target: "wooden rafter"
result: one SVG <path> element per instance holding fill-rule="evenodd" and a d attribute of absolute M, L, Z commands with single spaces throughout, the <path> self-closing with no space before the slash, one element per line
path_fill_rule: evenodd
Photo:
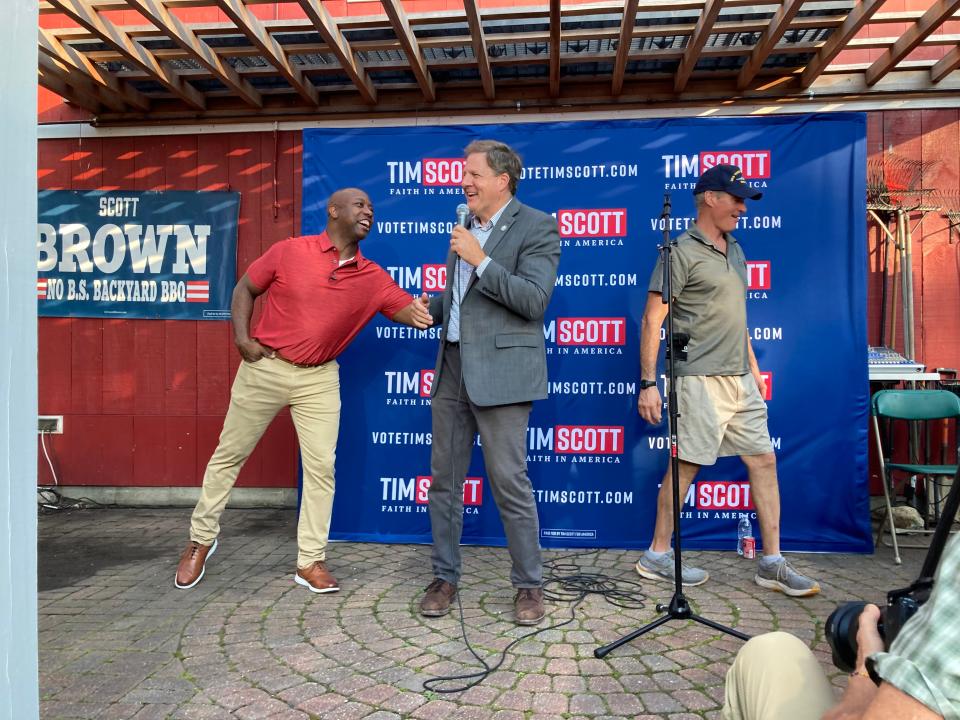
<path fill-rule="evenodd" d="M 127 0 L 130 7 L 140 13 L 213 75 L 218 80 L 229 88 L 251 106 L 259 108 L 263 106 L 263 101 L 259 92 L 246 80 L 240 77 L 236 71 L 222 60 L 205 41 L 201 39 L 175 15 L 170 12 L 161 0 Z"/>
<path fill-rule="evenodd" d="M 824 45 L 807 65 L 800 78 L 800 83 L 803 88 L 807 88 L 822 74 L 824 70 L 847 45 L 883 4 L 885 0 L 860 0 L 856 6 L 850 11 L 840 28 L 834 31 Z"/>
<path fill-rule="evenodd" d="M 475 57 L 481 79 L 485 97 L 489 100 L 494 100 L 495 94 L 494 81 L 483 28 L 478 6 L 476 0 L 464 0 L 464 4 L 468 25 L 470 29 Z"/>
<path fill-rule="evenodd" d="M 74 104 L 96 114 L 103 108 L 96 99 L 79 92 L 72 86 L 63 80 L 61 76 L 53 72 L 42 64 L 38 64 L 38 84 Z"/>
<path fill-rule="evenodd" d="M 161 64 L 150 51 L 129 37 L 127 33 L 102 16 L 92 8 L 88 0 L 48 0 L 65 14 L 94 33 L 104 42 L 123 54 L 125 58 L 148 73 L 155 80 L 194 109 L 203 110 L 206 105 L 204 96 L 192 86 L 182 80 L 177 74 Z"/>
<path fill-rule="evenodd" d="M 342 69 L 348 76 L 356 87 L 365 102 L 371 105 L 377 103 L 377 91 L 366 69 L 360 66 L 355 58 L 353 50 L 338 26 L 336 21 L 322 4 L 320 0 L 298 0 L 301 7 L 333 54 L 337 57 Z"/>
<path fill-rule="evenodd" d="M 293 66 L 283 49 L 274 37 L 268 33 L 259 19 L 253 14 L 242 0 L 218 0 L 217 4 L 244 35 L 258 48 L 269 62 L 275 66 L 278 72 L 304 100 L 314 105 L 320 105 L 319 96 L 316 88 L 308 78 L 304 77 L 301 70 Z"/>
<path fill-rule="evenodd" d="M 41 82 L 98 116 L 98 122 L 141 121 L 146 118 L 195 121 L 309 115 L 320 105 L 334 117 L 357 117 L 378 111 L 402 116 L 435 101 L 439 92 L 452 114 L 513 108 L 515 99 L 542 108 L 563 104 L 599 109 L 687 101 L 695 77 L 697 103 L 723 97 L 734 104 L 832 97 L 867 100 L 873 96 L 940 97 L 960 91 L 960 35 L 943 32 L 942 21 L 960 18 L 960 0 L 927 0 L 926 11 L 882 12 L 883 0 L 819 3 L 790 0 L 770 0 L 768 13 L 758 13 L 756 0 L 590 0 L 575 4 L 552 0 L 515 7 L 480 7 L 482 0 L 465 0 L 464 8 L 406 14 L 404 0 L 384 0 L 367 15 L 337 16 L 325 0 L 293 0 L 298 12 L 266 21 L 256 4 L 276 0 L 38 0 L 45 29 L 39 34 Z M 882 61 L 836 64 L 840 52 L 859 49 L 878 50 Z M 196 22 L 185 19 L 184 8 L 219 6 L 226 14 Z M 915 60 L 908 54 L 916 47 L 945 48 L 942 60 Z M 804 68 L 770 60 L 780 55 L 812 58 Z M 791 33 L 809 32 L 812 41 L 790 42 Z M 46 14 L 54 12 L 78 22 L 63 22 Z M 160 93 L 145 88 L 161 83 L 168 91 Z M 876 91 L 867 82 L 885 77 Z M 115 17 L 107 11 L 134 10 Z"/>
<path fill-rule="evenodd" d="M 119 112 L 127 111 L 127 106 L 119 98 L 95 83 L 90 78 L 79 73 L 72 73 L 69 66 L 52 57 L 41 55 L 38 61 L 38 67 L 42 78 L 52 79 L 71 88 L 73 96 L 80 100 L 83 105 L 100 105 Z"/>
<path fill-rule="evenodd" d="M 663 25 L 635 26 L 632 38 L 657 37 L 668 35 L 692 35 L 695 27 L 695 19 L 688 22 L 679 22 Z M 269 34 L 307 32 L 313 29 L 313 23 L 304 17 L 278 20 L 263 20 L 262 24 Z M 768 24 L 765 19 L 715 22 L 712 32 L 719 33 L 761 32 Z M 813 17 L 795 18 L 789 29 L 798 30 L 839 28 L 845 16 Z M 564 39 L 610 39 L 619 37 L 619 26 L 570 30 L 564 33 Z M 236 35 L 235 24 L 227 22 L 198 22 L 189 26 L 199 35 L 208 36 Z M 468 45 L 472 39 L 465 35 L 447 35 L 417 40 L 421 49 L 455 44 Z M 401 49 L 398 41 L 393 39 L 355 41 L 351 45 L 354 51 Z M 129 36 L 135 39 L 161 39 L 165 36 L 152 25 L 125 26 Z M 382 15 L 380 25 L 373 24 L 372 20 L 359 20 L 355 18 L 337 18 L 337 25 L 341 31 L 383 27 Z M 59 37 L 74 40 L 90 39 L 96 37 L 84 28 L 59 28 L 49 30 Z M 489 45 L 505 39 L 525 36 L 538 37 L 545 43 L 548 32 L 527 33 L 492 33 L 485 36 Z M 575 17 L 578 6 L 563 7 L 563 17 Z M 490 21 L 496 17 L 494 10 L 484 10 L 484 18 Z M 456 18 L 451 18 L 450 23 L 463 22 L 463 14 Z M 417 16 L 410 16 L 411 26 L 416 26 Z M 328 52 L 325 42 L 321 47 Z M 622 5 L 617 13 L 622 13 Z M 881 16 L 878 12 L 874 20 Z"/>
<path fill-rule="evenodd" d="M 958 67 L 960 67 L 960 46 L 954 46 L 946 55 L 937 62 L 931 70 L 931 82 L 938 83 Z"/>
<path fill-rule="evenodd" d="M 713 26 L 720 12 L 724 0 L 707 0 L 704 9 L 698 20 L 692 36 L 687 46 L 674 78 L 674 93 L 681 93 L 685 88 L 699 59 L 700 53 L 712 31 Z"/>
<path fill-rule="evenodd" d="M 637 14 L 638 0 L 626 0 L 622 17 L 612 79 L 612 95 L 619 95 L 622 91 L 626 67 L 629 56 Z"/>
<path fill-rule="evenodd" d="M 549 53 L 550 93 L 552 97 L 558 97 L 560 92 L 560 48 L 562 24 L 561 9 L 561 0 L 550 0 L 549 9 Z"/>
<path fill-rule="evenodd" d="M 956 11 L 960 8 L 960 0 L 937 0 L 927 10 L 919 20 L 902 34 L 895 44 L 884 52 L 866 71 L 865 78 L 867 85 L 872 86 L 880 80 L 914 49 L 920 42 L 933 32 Z"/>
<path fill-rule="evenodd" d="M 426 100 L 432 103 L 436 98 L 436 94 L 433 79 L 428 69 L 416 38 L 413 32 L 406 14 L 401 4 L 401 0 L 380 0 L 398 39 L 407 57 L 410 68 L 415 77 Z"/>
<path fill-rule="evenodd" d="M 91 81 L 117 96 L 124 104 L 140 111 L 148 111 L 150 107 L 150 99 L 127 84 L 117 80 L 114 76 L 100 68 L 85 55 L 69 45 L 64 44 L 47 30 L 40 28 L 38 38 L 40 51 L 55 59 L 64 65 L 72 68 L 72 74 L 80 74 L 88 77 Z"/>
<path fill-rule="evenodd" d="M 737 88 L 742 90 L 747 87 L 757 74 L 774 48 L 783 36 L 803 4 L 803 0 L 787 0 L 777 10 L 759 39 L 742 67 L 737 79 Z"/>

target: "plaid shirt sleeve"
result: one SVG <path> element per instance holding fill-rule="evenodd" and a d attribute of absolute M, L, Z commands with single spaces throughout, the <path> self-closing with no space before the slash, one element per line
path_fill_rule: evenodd
<path fill-rule="evenodd" d="M 887 652 L 871 655 L 876 671 L 882 679 L 949 720 L 960 720 L 960 536 L 953 536 L 944 549 L 935 577 L 934 586 L 929 599 L 904 626 Z"/>

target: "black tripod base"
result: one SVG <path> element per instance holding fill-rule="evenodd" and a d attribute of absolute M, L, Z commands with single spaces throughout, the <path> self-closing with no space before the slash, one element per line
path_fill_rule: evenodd
<path fill-rule="evenodd" d="M 685 596 L 680 592 L 674 594 L 669 605 L 658 604 L 656 607 L 657 611 L 666 613 L 657 619 L 627 635 L 607 645 L 598 648 L 593 652 L 596 658 L 603 658 L 613 650 L 654 629 L 673 619 L 684 620 L 692 620 L 711 628 L 743 640 L 749 640 L 750 636 L 716 622 L 693 613 Z"/>

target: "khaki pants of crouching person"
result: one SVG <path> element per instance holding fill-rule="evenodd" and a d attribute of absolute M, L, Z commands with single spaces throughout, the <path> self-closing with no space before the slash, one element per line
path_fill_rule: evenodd
<path fill-rule="evenodd" d="M 206 468 L 201 495 L 191 519 L 191 540 L 209 546 L 220 533 L 219 520 L 240 470 L 270 423 L 280 410 L 288 406 L 298 435 L 303 468 L 303 489 L 298 528 L 298 568 L 304 568 L 318 560 L 324 560 L 329 531 L 334 493 L 334 465 L 340 413 L 339 367 L 335 360 L 315 367 L 298 367 L 277 358 L 263 358 L 256 362 L 242 362 L 232 387 L 230 403 L 218 445 Z"/>
<path fill-rule="evenodd" d="M 721 716 L 725 720 L 818 720 L 836 701 L 833 689 L 815 656 L 801 640 L 785 632 L 772 632 L 752 638 L 742 647 L 727 674 L 725 685 L 725 700 Z"/>

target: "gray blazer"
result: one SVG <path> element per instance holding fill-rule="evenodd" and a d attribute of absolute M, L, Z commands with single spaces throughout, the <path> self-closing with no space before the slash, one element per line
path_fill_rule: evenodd
<path fill-rule="evenodd" d="M 560 243 L 556 218 L 524 205 L 514 198 L 507 205 L 484 247 L 484 251 L 491 259 L 480 278 L 472 278 L 462 299 L 460 310 L 460 350 L 465 386 L 471 401 L 480 406 L 494 406 L 542 399 L 547 396 L 547 381 L 543 318 L 555 285 L 560 253 Z M 452 251 L 447 257 L 447 283 L 444 293 L 430 300 L 430 310 L 435 322 L 444 324 L 431 393 L 435 393 L 439 385 L 451 301 L 456 256 Z"/>

